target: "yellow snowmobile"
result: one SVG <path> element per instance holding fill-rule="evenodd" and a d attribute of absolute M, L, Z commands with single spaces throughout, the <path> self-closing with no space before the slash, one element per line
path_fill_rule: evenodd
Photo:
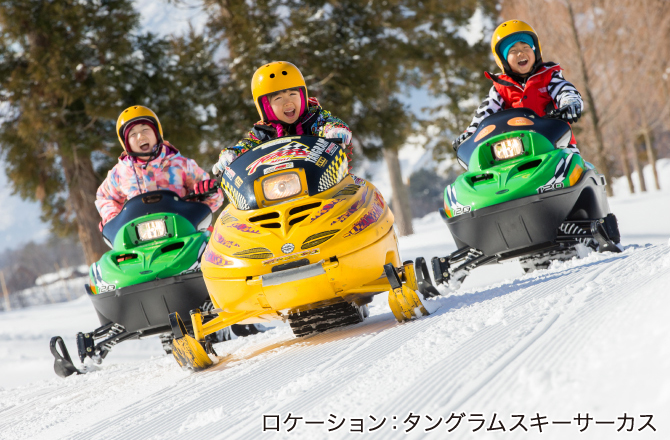
<path fill-rule="evenodd" d="M 341 326 L 362 322 L 368 313 L 367 305 L 376 293 L 389 292 L 389 306 L 398 322 L 428 314 L 417 294 L 416 279 L 411 261 L 401 265 L 393 224 L 394 217 L 379 191 L 369 182 L 348 174 L 348 161 L 339 141 L 310 136 L 292 136 L 269 141 L 242 155 L 225 170 L 222 185 L 230 203 L 217 220 L 210 240 L 201 260 L 203 275 L 214 309 L 207 312 L 197 309 L 190 311 L 193 333 L 189 334 L 177 312 L 169 316 L 173 334 L 173 354 L 180 366 L 202 371 L 213 363 L 208 354 L 217 355 L 204 337 L 232 324 L 264 323 L 277 319 L 288 320 L 295 336 L 303 336 Z M 213 318 L 203 325 L 203 317 Z"/>

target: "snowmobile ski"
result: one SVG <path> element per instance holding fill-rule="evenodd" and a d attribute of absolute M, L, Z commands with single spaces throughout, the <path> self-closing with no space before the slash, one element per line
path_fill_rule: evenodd
<path fill-rule="evenodd" d="M 183 368 L 189 368 L 195 371 L 201 371 L 211 366 L 213 362 L 209 357 L 204 343 L 198 341 L 188 334 L 186 327 L 184 323 L 176 312 L 169 315 L 170 324 L 173 332 L 172 353 L 179 365 Z M 211 343 L 209 347 L 211 350 Z"/>
<path fill-rule="evenodd" d="M 73 374 L 84 374 L 86 370 L 80 370 L 74 365 L 64 342 L 60 336 L 53 336 L 50 341 L 50 350 L 55 359 L 54 364 L 54 370 L 58 376 L 65 378 Z M 57 350 L 60 349 L 60 352 Z"/>

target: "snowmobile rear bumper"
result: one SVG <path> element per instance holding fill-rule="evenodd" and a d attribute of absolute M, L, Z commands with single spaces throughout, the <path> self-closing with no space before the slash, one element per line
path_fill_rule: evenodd
<path fill-rule="evenodd" d="M 608 215 L 609 208 L 602 179 L 594 170 L 588 170 L 574 186 L 535 195 L 479 209 L 445 220 L 459 248 L 467 246 L 481 251 L 487 256 L 497 255 L 527 248 L 535 248 L 542 244 L 555 242 L 559 226 L 570 216 L 577 218 L 602 218 Z"/>
<path fill-rule="evenodd" d="M 140 331 L 144 332 L 163 327 L 169 331 L 170 327 L 168 316 L 174 312 L 188 316 L 190 310 L 200 307 L 210 298 L 201 272 L 190 273 L 125 287 L 117 290 L 94 295 L 87 284 L 86 289 L 100 319 L 102 325 L 112 322 L 122 325 L 127 332 Z"/>

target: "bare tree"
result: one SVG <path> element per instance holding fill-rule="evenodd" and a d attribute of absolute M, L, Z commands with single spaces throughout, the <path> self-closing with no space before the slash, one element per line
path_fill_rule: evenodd
<path fill-rule="evenodd" d="M 635 194 L 634 183 L 633 185 L 632 175 L 628 159 L 628 147 L 627 149 L 628 139 L 620 129 L 618 138 L 616 141 L 619 146 L 620 160 L 624 174 L 627 180 L 628 187 L 631 194 Z"/>
<path fill-rule="evenodd" d="M 640 0 L 636 1 L 625 0 L 631 14 L 627 17 L 627 26 L 621 28 L 618 36 L 627 44 L 624 54 L 626 64 L 634 66 L 634 73 L 642 81 L 635 81 L 636 96 L 643 99 L 632 99 L 631 106 L 636 117 L 632 120 L 637 124 L 637 132 L 644 142 L 648 161 L 651 167 L 656 189 L 660 189 L 658 174 L 656 167 L 656 149 L 653 141 L 654 133 L 666 123 L 670 111 L 665 74 L 668 64 L 668 57 L 670 53 L 666 37 L 670 34 L 670 6 L 667 1 L 653 0 Z"/>
<path fill-rule="evenodd" d="M 575 1 L 571 0 L 504 0 L 501 14 L 504 19 L 520 18 L 532 24 L 539 33 L 545 60 L 559 61 L 566 71 L 566 78 L 573 82 L 583 95 L 589 124 L 577 126 L 582 129 L 578 137 L 579 145 L 587 157 L 594 157 L 594 161 L 609 183 L 617 161 L 623 174 L 630 175 L 627 158 L 631 158 L 639 179 L 642 192 L 646 187 L 637 154 L 630 154 L 637 140 L 642 139 L 645 143 L 648 159 L 654 170 L 656 155 L 654 144 L 655 135 L 667 120 L 670 98 L 667 82 L 670 52 L 667 37 L 670 33 L 670 4 L 662 0 L 622 0 L 618 1 L 592 0 Z"/>

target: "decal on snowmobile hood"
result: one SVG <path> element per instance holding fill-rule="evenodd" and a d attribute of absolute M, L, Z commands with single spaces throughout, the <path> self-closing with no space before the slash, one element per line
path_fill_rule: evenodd
<path fill-rule="evenodd" d="M 216 242 L 225 246 L 228 248 L 235 247 L 240 247 L 240 245 L 230 240 L 226 240 L 219 232 L 215 233 L 213 238 Z"/>
<path fill-rule="evenodd" d="M 534 125 L 534 122 L 527 118 L 523 117 L 516 117 L 507 121 L 507 124 L 511 126 L 523 126 Z"/>
<path fill-rule="evenodd" d="M 307 193 L 301 191 L 300 195 L 311 196 L 327 190 L 341 181 L 348 174 L 348 160 L 342 147 L 323 138 L 312 136 L 294 136 L 289 138 L 275 139 L 260 145 L 238 157 L 229 167 L 233 173 L 224 173 L 222 183 L 223 187 L 231 202 L 237 209 L 246 211 L 260 208 L 255 191 L 254 182 L 258 179 L 270 174 L 288 169 L 303 170 L 307 178 L 307 188 L 303 188 Z"/>
<path fill-rule="evenodd" d="M 497 127 L 494 125 L 488 125 L 488 126 L 481 130 L 477 135 L 473 141 L 477 142 L 485 137 L 493 131 Z"/>
<path fill-rule="evenodd" d="M 289 144 L 279 148 L 272 152 L 267 154 L 256 160 L 246 167 L 249 176 L 255 173 L 258 167 L 262 165 L 274 165 L 300 158 L 309 159 L 309 147 L 301 143 L 293 141 Z"/>
<path fill-rule="evenodd" d="M 319 249 L 311 249 L 309 250 L 305 250 L 300 252 L 271 259 L 263 261 L 263 265 L 273 265 L 284 262 L 312 255 L 320 253 Z"/>
<path fill-rule="evenodd" d="M 365 215 L 355 222 L 352 228 L 347 233 L 343 235 L 343 239 L 350 236 L 355 235 L 361 232 L 371 225 L 378 221 L 383 212 L 384 207 L 384 203 L 379 193 L 375 191 L 371 208 Z"/>

